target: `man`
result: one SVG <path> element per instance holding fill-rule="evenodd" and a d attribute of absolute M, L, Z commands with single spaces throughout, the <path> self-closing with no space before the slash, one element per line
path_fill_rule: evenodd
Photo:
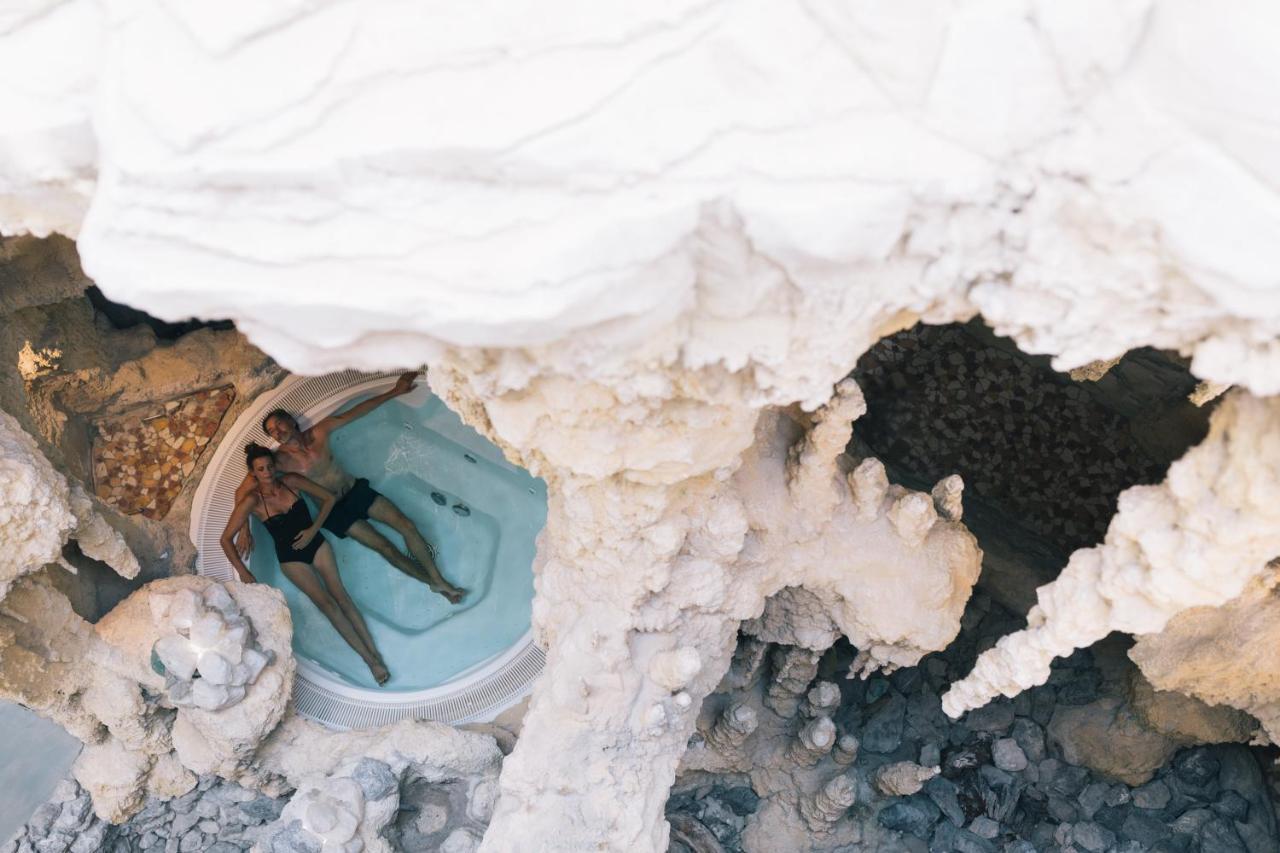
<path fill-rule="evenodd" d="M 466 593 L 465 589 L 450 584 L 441 574 L 434 560 L 434 551 L 413 523 L 389 500 L 372 489 L 365 478 L 355 478 L 341 467 L 334 458 L 329 447 L 329 437 L 333 431 L 370 412 L 387 401 L 408 393 L 415 387 L 418 372 L 407 372 L 400 376 L 392 389 L 362 402 L 343 412 L 329 416 L 305 430 L 300 430 L 296 419 L 288 412 L 278 409 L 268 413 L 263 422 L 264 430 L 279 443 L 275 456 L 281 470 L 300 474 L 337 495 L 338 499 L 322 527 L 341 538 L 349 537 L 375 551 L 399 570 L 425 583 L 452 603 L 460 601 Z M 368 518 L 388 525 L 403 537 L 412 557 L 407 556 L 369 523 Z M 247 521 L 238 534 L 241 552 L 246 554 L 253 547 Z M 235 493 L 237 502 L 254 489 L 253 477 L 247 477 Z"/>

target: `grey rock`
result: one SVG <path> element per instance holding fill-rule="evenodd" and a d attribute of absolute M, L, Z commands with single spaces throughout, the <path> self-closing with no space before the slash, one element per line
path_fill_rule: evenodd
<path fill-rule="evenodd" d="M 1174 758 L 1174 772 L 1178 780 L 1189 786 L 1196 788 L 1202 788 L 1217 777 L 1221 765 L 1218 759 L 1206 748 L 1197 748 L 1184 751 Z"/>
<path fill-rule="evenodd" d="M 983 787 L 981 791 L 985 814 L 999 822 L 1005 822 L 1011 818 L 1026 785 L 1011 774 L 993 766 L 988 765 L 979 768 L 979 777 Z"/>
<path fill-rule="evenodd" d="M 293 820 L 272 838 L 270 847 L 271 853 L 322 853 L 322 844 L 303 829 L 301 821 Z"/>
<path fill-rule="evenodd" d="M 177 815 L 175 817 L 167 832 L 170 837 L 180 838 L 198 824 L 202 818 L 193 811 Z"/>
<path fill-rule="evenodd" d="M 352 773 L 352 777 L 360 786 L 367 800 L 379 800 L 388 796 L 393 792 L 398 790 L 399 780 L 386 763 L 367 757 L 359 761 Z"/>
<path fill-rule="evenodd" d="M 196 814 L 203 818 L 212 818 L 217 816 L 219 808 L 218 798 L 212 796 L 206 796 L 198 801 L 195 805 L 194 810 Z"/>
<path fill-rule="evenodd" d="M 1046 757 L 1044 729 L 1033 720 L 1022 718 L 1016 718 L 1012 726 L 1011 735 L 1025 754 L 1029 762 L 1038 762 Z"/>
<path fill-rule="evenodd" d="M 1069 823 L 1074 821 L 1078 816 L 1078 811 L 1073 802 L 1063 797 L 1051 795 L 1048 801 L 1048 814 L 1060 823 Z"/>
<path fill-rule="evenodd" d="M 174 812 L 180 814 L 188 812 L 193 808 L 201 793 L 198 788 L 180 797 L 173 799 L 169 805 L 169 809 Z"/>
<path fill-rule="evenodd" d="M 1007 843 L 1003 849 L 1003 853 L 1037 853 L 1035 845 L 1026 840 L 1020 839 Z"/>
<path fill-rule="evenodd" d="M 936 826 L 929 843 L 929 853 L 948 853 L 955 850 L 956 837 L 960 830 L 950 821 L 940 821 Z"/>
<path fill-rule="evenodd" d="M 995 741 L 992 747 L 992 755 L 995 766 L 1003 770 L 1011 772 L 1018 772 L 1024 770 L 1028 765 L 1028 757 L 1014 738 L 1000 738 Z"/>
<path fill-rule="evenodd" d="M 102 821 L 94 821 L 91 825 L 77 835 L 70 848 L 71 853 L 97 853 L 102 849 L 109 824 Z"/>
<path fill-rule="evenodd" d="M 205 853 L 240 853 L 241 848 L 238 846 L 229 842 L 219 841 L 206 848 Z"/>
<path fill-rule="evenodd" d="M 1250 810 L 1250 803 L 1243 797 L 1235 791 L 1225 791 L 1211 807 L 1216 813 L 1234 821 L 1247 821 Z"/>
<path fill-rule="evenodd" d="M 958 830 L 953 841 L 953 850 L 957 853 L 997 853 L 998 849 L 995 844 L 988 840 L 972 833 L 962 830 Z"/>
<path fill-rule="evenodd" d="M 1040 768 L 1041 772 L 1040 787 L 1048 793 L 1070 798 L 1078 796 L 1084 788 L 1088 781 L 1089 773 L 1087 769 L 1070 765 L 1060 765 L 1054 773 L 1046 775 L 1044 765 L 1048 762 L 1041 762 Z"/>
<path fill-rule="evenodd" d="M 176 836 L 170 836 L 165 840 L 164 847 L 165 853 L 178 853 L 181 839 Z"/>
<path fill-rule="evenodd" d="M 0 843 L 0 853 L 16 853 L 18 846 L 18 841 L 16 836 L 3 843 Z"/>
<path fill-rule="evenodd" d="M 968 828 L 969 832 L 982 838 L 989 839 L 995 839 L 1000 833 L 1000 824 L 984 815 L 980 815 L 971 822 Z"/>
<path fill-rule="evenodd" d="M 1230 822 L 1220 817 L 1215 817 L 1205 823 L 1200 832 L 1200 842 L 1202 850 L 1217 853 L 1248 853 L 1248 849 Z"/>
<path fill-rule="evenodd" d="M 878 822 L 887 829 L 910 834 L 925 840 L 930 837 L 933 825 L 941 818 L 941 811 L 928 797 L 916 795 L 909 798 L 900 799 L 881 810 L 877 816 Z"/>
<path fill-rule="evenodd" d="M 1210 810 L 1203 808 L 1196 808 L 1185 812 L 1172 822 L 1171 829 L 1176 833 L 1191 835 L 1198 834 L 1201 828 L 1215 817 Z"/>
<path fill-rule="evenodd" d="M 948 779 L 938 776 L 929 780 L 924 784 L 923 791 L 955 827 L 959 827 L 964 824 L 966 816 L 964 811 L 959 802 L 959 791 L 957 786 Z"/>
<path fill-rule="evenodd" d="M 992 702 L 987 705 L 969 712 L 963 719 L 964 725 L 972 731 L 1003 733 L 1007 731 L 1013 723 L 1014 719 L 1013 706 L 1006 700 L 1000 699 Z"/>
<path fill-rule="evenodd" d="M 1126 785 L 1118 784 L 1111 787 L 1106 795 L 1105 804 L 1113 807 L 1122 805 L 1131 802 L 1132 798 L 1130 790 Z"/>
<path fill-rule="evenodd" d="M 1055 689 L 1049 685 L 1042 685 L 1032 691 L 1032 704 L 1031 719 L 1042 727 L 1048 725 L 1057 704 Z"/>
<path fill-rule="evenodd" d="M 47 802 L 39 806 L 35 811 L 27 824 L 28 835 L 32 838 L 40 838 L 46 836 L 51 830 L 54 823 L 61 811 L 59 804 Z"/>
<path fill-rule="evenodd" d="M 203 820 L 199 822 L 198 827 L 201 832 L 208 835 L 218 835 L 222 830 L 221 826 L 216 822 L 212 820 Z"/>
<path fill-rule="evenodd" d="M 1129 802 L 1118 806 L 1104 806 L 1098 809 L 1092 817 L 1092 819 L 1114 832 L 1122 832 L 1123 825 L 1134 808 Z"/>
<path fill-rule="evenodd" d="M 263 796 L 240 805 L 240 810 L 244 818 L 244 822 L 249 825 L 258 825 L 271 822 L 278 819 L 285 805 L 285 801 Z"/>
<path fill-rule="evenodd" d="M 893 752 L 901 743 L 907 707 L 907 702 L 902 696 L 894 692 L 890 692 L 871 706 L 863 729 L 861 746 L 864 750 L 876 753 L 885 754 Z"/>
<path fill-rule="evenodd" d="M 93 818 L 89 796 L 78 797 L 64 802 L 53 825 L 55 830 L 70 833 L 75 833 L 87 827 Z"/>
<path fill-rule="evenodd" d="M 1077 800 L 1082 816 L 1087 820 L 1092 820 L 1097 811 L 1106 803 L 1106 799 L 1112 787 L 1105 783 L 1095 782 L 1088 785 L 1081 793 Z"/>
<path fill-rule="evenodd" d="M 1120 831 L 1123 836 L 1149 848 L 1169 837 L 1173 833 L 1168 825 L 1150 816 L 1135 810 L 1131 812 L 1124 822 Z"/>
<path fill-rule="evenodd" d="M 1133 803 L 1136 807 L 1151 810 L 1157 810 L 1165 808 L 1169 804 L 1171 797 L 1171 793 L 1167 785 L 1158 780 L 1149 783 L 1133 790 L 1132 795 Z"/>
<path fill-rule="evenodd" d="M 1094 822 L 1075 823 L 1072 829 L 1072 842 L 1090 853 L 1103 853 L 1116 843 L 1117 837 L 1113 832 Z"/>
<path fill-rule="evenodd" d="M 179 848 L 180 853 L 194 853 L 202 849 L 204 845 L 204 836 L 199 830 L 193 830 L 181 837 Z"/>
<path fill-rule="evenodd" d="M 931 767 L 938 766 L 941 761 L 941 749 L 938 743 L 932 742 L 927 742 L 922 746 L 919 757 L 919 764 L 925 767 Z"/>
<path fill-rule="evenodd" d="M 34 846 L 36 853 L 65 853 L 69 850 L 72 840 L 71 836 L 63 833 L 55 832 L 35 842 Z"/>

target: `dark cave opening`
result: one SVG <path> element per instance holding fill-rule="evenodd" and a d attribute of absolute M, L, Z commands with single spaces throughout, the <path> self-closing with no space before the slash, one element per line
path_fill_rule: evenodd
<path fill-rule="evenodd" d="M 144 324 L 150 327 L 160 341 L 173 341 L 191 332 L 204 328 L 216 330 L 230 330 L 235 328 L 232 320 L 221 320 L 205 321 L 194 319 L 176 323 L 161 320 L 139 309 L 109 300 L 95 284 L 86 288 L 85 294 L 93 307 L 95 313 L 105 318 L 113 328 L 123 330 Z"/>
<path fill-rule="evenodd" d="M 1211 405 L 1198 407 L 1187 398 L 1198 382 L 1178 358 L 1147 347 L 1129 352 L 1098 381 L 1077 381 L 1051 367 L 1049 357 L 1024 354 L 1011 340 L 997 336 L 978 319 L 964 324 L 919 325 L 881 340 L 861 358 L 853 374 L 866 396 L 867 413 L 855 423 L 850 453 L 882 460 L 892 481 L 926 492 L 941 477 L 957 473 L 964 479 L 964 521 L 984 549 L 983 583 L 1008 606 L 1024 612 L 1034 600 L 1034 588 L 1054 578 L 1073 550 L 1101 543 L 1121 492 L 1133 485 L 1160 483 L 1172 462 L 1206 436 Z"/>

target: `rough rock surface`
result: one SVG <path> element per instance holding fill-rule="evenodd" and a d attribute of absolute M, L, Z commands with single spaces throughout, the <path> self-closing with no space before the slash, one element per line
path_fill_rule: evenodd
<path fill-rule="evenodd" d="M 863 743 L 849 761 L 834 749 L 811 764 L 795 762 L 793 745 L 812 723 L 801 709 L 784 718 L 764 701 L 776 672 L 763 667 L 752 682 L 723 687 L 707 699 L 668 806 L 672 853 L 772 853 L 783 850 L 831 853 L 856 850 L 1021 853 L 1045 851 L 1271 851 L 1279 844 L 1273 804 L 1259 765 L 1270 757 L 1237 744 L 1183 749 L 1134 720 L 1106 737 L 1107 728 L 1116 728 L 1118 702 L 1133 668 L 1119 643 L 1103 644 L 1054 662 L 1048 683 L 951 720 L 942 712 L 940 694 L 949 680 L 969 670 L 978 652 L 1019 621 L 980 593 L 974 594 L 958 639 L 946 650 L 890 675 L 841 681 L 841 700 L 829 711 L 839 738 Z M 1144 758 L 1131 741 L 1135 738 L 1155 741 L 1171 759 L 1150 767 L 1145 777 L 1117 780 Z M 857 651 L 840 642 L 821 657 L 814 684 L 844 670 Z M 730 742 L 712 736 L 719 725 L 741 707 L 753 710 L 751 730 Z M 1064 736 L 1064 719 L 1094 739 L 1084 747 Z M 916 782 L 908 785 L 885 784 L 893 778 Z M 1110 745 L 1117 755 L 1105 755 L 1101 745 Z"/>
<path fill-rule="evenodd" d="M 1102 545 L 1076 551 L 1057 580 L 1039 589 L 1037 606 L 1028 615 L 1028 628 L 1003 638 L 977 661 L 973 672 L 951 687 L 943 704 L 952 716 L 982 705 L 999 695 L 1010 696 L 1047 678 L 1051 659 L 1092 644 L 1116 630 L 1142 634 L 1158 633 L 1172 617 L 1195 606 L 1224 604 L 1240 595 L 1249 584 L 1267 570 L 1267 564 L 1280 550 L 1280 432 L 1273 427 L 1280 419 L 1280 397 L 1261 399 L 1238 393 L 1226 397 L 1213 414 L 1209 437 L 1172 465 L 1162 485 L 1134 487 L 1121 494 L 1119 510 Z"/>
<path fill-rule="evenodd" d="M 1280 639 L 1280 603 L 1275 592 L 1280 566 L 1274 561 L 1263 574 L 1252 581 L 1240 595 L 1220 607 L 1199 607 L 1186 610 L 1172 619 L 1160 633 L 1140 636 L 1130 654 L 1154 687 L 1162 691 L 1178 691 L 1213 705 L 1238 708 L 1259 719 L 1272 742 L 1280 742 L 1280 657 L 1272 653 Z M 1216 723 L 1205 720 L 1227 740 L 1239 740 L 1241 721 L 1223 721 L 1215 708 Z M 1228 722 L 1228 732 L 1217 728 L 1219 722 Z"/>
<path fill-rule="evenodd" d="M 0 598 L 4 597 L 14 580 L 54 562 L 63 565 L 62 548 L 70 540 L 75 540 L 86 554 L 107 564 L 124 577 L 133 577 L 139 571 L 138 563 L 120 535 L 113 530 L 96 510 L 93 502 L 78 484 L 73 484 L 55 469 L 40 451 L 34 439 L 26 433 L 12 416 L 0 411 L 0 556 Z"/>
<path fill-rule="evenodd" d="M 949 519 L 931 526 L 924 494 L 877 494 L 876 477 L 848 482 L 785 454 L 799 439 L 765 407 L 823 407 L 860 353 L 883 335 L 914 323 L 982 316 L 1029 351 L 1053 353 L 1064 370 L 1150 344 L 1191 355 L 1196 376 L 1265 395 L 1280 392 L 1273 157 L 1276 8 L 1256 0 L 1232 16 L 1193 1 L 1057 4 L 1032 0 L 882 11 L 758 2 L 742 6 L 598 4 L 586 15 L 517 10 L 496 29 L 488 10 L 458 12 L 448 28 L 397 3 L 258 6 L 230 16 L 145 4 L 120 15 L 85 1 L 35 0 L 4 22 L 0 68 L 24 83 L 1 93 L 0 229 L 78 232 L 86 267 L 109 295 L 166 316 L 229 317 L 288 366 L 306 371 L 431 360 L 433 389 L 516 460 L 547 479 L 553 496 L 539 557 L 535 624 L 549 662 L 503 782 L 489 849 L 610 846 L 639 851 L 663 848 L 662 804 L 699 701 L 727 670 L 737 622 L 762 614 L 764 599 L 785 586 L 806 586 L 865 655 L 858 671 L 908 666 L 950 641 L 970 581 L 967 534 Z M 1232 599 L 1258 569 L 1251 531 L 1274 529 L 1277 499 L 1216 479 L 1236 457 L 1124 502 L 1120 518 L 1141 527 L 1191 523 L 1173 511 L 1182 488 L 1224 487 L 1197 507 L 1204 536 L 1163 537 L 1160 557 L 1099 571 L 1100 555 L 1086 551 L 1044 595 L 1030 632 L 1043 646 L 988 659 L 947 705 L 953 713 L 1045 679 L 1051 660 L 1113 628 L 1151 633 L 1180 609 Z M 651 656 L 690 647 L 701 668 L 680 691 L 648 677 Z M 1234 436 L 1261 444 L 1275 407 L 1236 393 Z M 931 808 L 914 799 L 887 820 L 902 827 L 931 817 Z M 892 741 L 895 701 L 879 717 L 881 739 Z M 1254 491 L 1266 492 L 1267 454 L 1260 452 Z M 431 119 L 386 104 L 432 103 Z M 1092 845 L 1103 836 L 1089 827 L 1065 836 Z"/>

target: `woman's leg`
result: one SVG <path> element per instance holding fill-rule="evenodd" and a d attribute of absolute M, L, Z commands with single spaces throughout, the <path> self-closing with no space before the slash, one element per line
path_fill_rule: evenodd
<path fill-rule="evenodd" d="M 375 654 L 366 645 L 335 599 L 329 593 L 311 565 L 304 563 L 291 561 L 281 564 L 282 573 L 302 591 L 331 623 L 343 638 L 360 656 L 373 672 L 376 681 L 379 675 L 376 670 L 380 668 L 384 674 L 385 670 Z M 385 681 L 385 677 L 378 682 Z"/>
<path fill-rule="evenodd" d="M 361 613 L 352 600 L 341 579 L 335 556 L 330 545 L 326 542 L 316 553 L 314 566 L 330 594 L 351 623 L 366 645 L 381 663 L 382 659 L 378 651 Z"/>
<path fill-rule="evenodd" d="M 450 600 L 456 602 L 460 596 L 453 597 L 445 592 L 449 587 L 433 579 L 427 571 L 415 561 L 403 553 L 389 540 L 374 528 L 366 521 L 361 520 L 353 523 L 347 532 L 348 536 L 376 552 L 396 568 L 407 575 L 427 585 L 433 590 L 443 595 Z"/>

